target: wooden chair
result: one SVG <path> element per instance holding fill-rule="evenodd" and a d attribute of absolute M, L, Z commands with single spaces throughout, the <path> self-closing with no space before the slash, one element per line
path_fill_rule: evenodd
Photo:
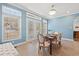
<path fill-rule="evenodd" d="M 38 45 L 39 43 L 38 48 L 38 54 L 40 50 L 43 49 L 48 48 L 49 50 L 49 45 L 50 45 L 49 41 L 47 41 L 45 37 L 41 34 L 38 34 Z"/>
<path fill-rule="evenodd" d="M 54 47 L 53 48 L 57 49 L 61 47 L 61 33 L 59 33 L 56 32 L 52 34 L 56 36 L 55 37 L 53 41 L 52 42 L 52 43 Z"/>

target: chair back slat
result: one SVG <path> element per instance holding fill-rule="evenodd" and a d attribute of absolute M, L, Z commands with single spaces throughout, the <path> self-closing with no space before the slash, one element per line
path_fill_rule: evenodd
<path fill-rule="evenodd" d="M 44 36 L 42 34 L 38 34 L 38 41 L 41 43 L 45 42 L 44 41 Z"/>

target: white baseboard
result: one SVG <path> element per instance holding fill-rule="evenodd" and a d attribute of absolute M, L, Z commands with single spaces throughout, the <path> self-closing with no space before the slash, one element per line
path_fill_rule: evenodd
<path fill-rule="evenodd" d="M 74 41 L 73 39 L 65 38 L 60 39 L 63 40 Z"/>
<path fill-rule="evenodd" d="M 18 46 L 23 44 L 27 42 L 25 41 L 17 44 L 14 44 L 14 46 Z"/>
<path fill-rule="evenodd" d="M 27 40 L 23 42 L 16 44 L 13 45 L 15 46 L 17 46 L 27 43 L 31 42 L 36 39 L 32 39 L 34 40 Z"/>

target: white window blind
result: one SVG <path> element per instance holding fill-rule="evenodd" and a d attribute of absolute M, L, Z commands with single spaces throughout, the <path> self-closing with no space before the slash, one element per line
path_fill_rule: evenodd
<path fill-rule="evenodd" d="M 34 14 L 30 13 L 27 12 L 27 17 L 32 18 L 37 20 L 41 20 L 41 17 L 38 16 Z"/>
<path fill-rule="evenodd" d="M 21 11 L 11 8 L 7 6 L 2 6 L 2 12 L 5 14 L 16 16 L 21 16 Z"/>

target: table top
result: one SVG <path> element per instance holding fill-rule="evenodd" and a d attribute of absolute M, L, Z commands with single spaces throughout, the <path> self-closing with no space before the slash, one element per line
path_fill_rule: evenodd
<path fill-rule="evenodd" d="M 48 38 L 50 40 L 54 40 L 55 37 L 56 39 L 56 35 L 51 35 L 53 36 L 48 35 L 44 37 Z"/>

